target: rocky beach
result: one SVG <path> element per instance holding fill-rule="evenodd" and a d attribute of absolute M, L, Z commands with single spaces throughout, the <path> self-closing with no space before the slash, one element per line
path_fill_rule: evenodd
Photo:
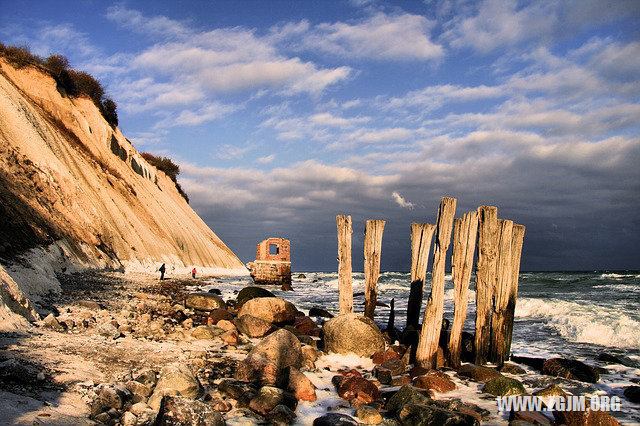
<path fill-rule="evenodd" d="M 603 355 L 588 365 L 577 360 L 519 357 L 498 370 L 465 363 L 457 371 L 441 365 L 431 371 L 410 365 L 407 348 L 380 332 L 375 324 L 356 314 L 331 318 L 336 306 L 296 306 L 287 300 L 287 294 L 304 298 L 305 279 L 294 279 L 294 292 L 242 285 L 231 279 L 168 279 L 161 281 L 150 275 L 89 272 L 58 276 L 63 292 L 49 296 L 40 308 L 50 313 L 26 332 L 3 334 L 0 341 L 0 368 L 3 421 L 8 424 L 118 424 L 129 425 L 178 424 L 216 425 L 220 424 L 329 425 L 370 424 L 408 425 L 421 424 L 618 424 L 612 414 L 600 411 L 573 412 L 569 418 L 564 412 L 497 411 L 496 395 L 591 395 L 599 390 L 593 386 L 609 368 L 638 365 L 630 358 Z M 623 404 L 637 402 L 637 386 L 628 386 Z M 472 356 L 463 352 L 463 362 Z"/>

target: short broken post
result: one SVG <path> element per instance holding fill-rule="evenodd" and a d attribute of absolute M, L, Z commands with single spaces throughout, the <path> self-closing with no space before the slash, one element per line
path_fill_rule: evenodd
<path fill-rule="evenodd" d="M 497 271 L 496 264 L 497 260 L 498 232 L 497 207 L 489 206 L 479 206 L 478 211 L 478 232 L 476 274 L 475 288 L 476 292 L 475 348 L 476 352 L 475 365 L 486 365 L 489 352 L 493 293 Z"/>
<path fill-rule="evenodd" d="M 514 318 L 518 289 L 518 285 L 522 250 L 525 230 L 525 226 L 514 223 L 511 248 L 512 249 L 511 258 L 512 265 L 511 268 L 511 284 L 505 316 L 504 322 L 505 332 L 505 343 L 502 356 L 505 360 L 509 358 L 513 332 Z"/>
<path fill-rule="evenodd" d="M 476 243 L 478 223 L 478 216 L 476 211 L 466 213 L 463 218 L 456 218 L 454 222 L 454 245 L 452 259 L 452 278 L 454 285 L 454 316 L 449 339 L 447 351 L 447 366 L 457 368 L 461 365 L 461 337 L 464 324 L 467 314 L 469 287 L 474 257 Z"/>
<path fill-rule="evenodd" d="M 366 220 L 364 240 L 364 263 L 365 285 L 365 308 L 364 312 L 365 316 L 373 319 L 377 300 L 377 290 L 376 288 L 380 272 L 382 238 L 385 224 L 385 220 Z"/>
<path fill-rule="evenodd" d="M 511 262 L 512 250 L 513 220 L 498 220 L 499 236 L 497 266 L 497 272 L 494 293 L 494 301 L 489 350 L 489 361 L 494 363 L 501 368 L 504 363 L 503 355 L 505 342 L 505 318 L 511 287 L 512 273 L 511 275 L 512 261 Z"/>
<path fill-rule="evenodd" d="M 338 272 L 339 294 L 339 315 L 353 313 L 352 265 L 352 223 L 351 216 L 338 215 L 336 218 L 338 238 Z"/>
<path fill-rule="evenodd" d="M 419 323 L 419 319 L 423 298 L 424 283 L 427 271 L 429 253 L 435 226 L 431 224 L 421 223 L 411 223 L 411 245 L 412 251 L 410 291 L 407 308 L 407 319 L 406 326 L 411 326 L 417 330 Z"/>
<path fill-rule="evenodd" d="M 433 256 L 432 277 L 431 293 L 427 301 L 421 332 L 416 355 L 416 361 L 422 368 L 435 368 L 438 346 L 442 324 L 444 305 L 444 289 L 446 254 L 450 243 L 457 199 L 444 197 L 439 207 L 436 225 L 436 237 Z"/>

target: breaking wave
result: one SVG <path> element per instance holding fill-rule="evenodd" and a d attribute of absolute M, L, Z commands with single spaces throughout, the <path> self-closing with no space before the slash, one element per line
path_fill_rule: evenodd
<path fill-rule="evenodd" d="M 515 314 L 516 318 L 541 318 L 546 319 L 546 325 L 555 329 L 564 337 L 571 341 L 595 344 L 603 346 L 634 349 L 640 347 L 640 322 L 616 309 L 596 305 L 588 303 L 579 303 L 554 299 L 544 300 L 540 299 L 524 298 L 518 300 Z"/>

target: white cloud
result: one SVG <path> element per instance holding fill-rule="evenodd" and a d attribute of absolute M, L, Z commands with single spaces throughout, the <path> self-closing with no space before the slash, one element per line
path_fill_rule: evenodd
<path fill-rule="evenodd" d="M 212 157 L 224 160 L 236 160 L 242 158 L 246 153 L 252 149 L 251 147 L 247 146 L 241 147 L 233 145 L 228 144 L 224 144 L 216 149 Z"/>
<path fill-rule="evenodd" d="M 400 207 L 408 209 L 412 209 L 416 206 L 414 204 L 405 200 L 398 192 L 395 191 L 391 194 L 394 200 Z"/>
<path fill-rule="evenodd" d="M 108 19 L 125 28 L 147 35 L 154 36 L 171 37 L 184 36 L 191 33 L 187 25 L 163 16 L 145 17 L 140 11 L 125 8 L 121 5 L 117 5 L 108 8 L 106 16 Z"/>
<path fill-rule="evenodd" d="M 273 162 L 275 158 L 275 156 L 276 155 L 272 154 L 271 155 L 260 157 L 256 159 L 256 162 L 260 164 L 269 164 Z"/>
<path fill-rule="evenodd" d="M 354 23 L 339 22 L 318 24 L 303 38 L 303 46 L 310 50 L 319 50 L 345 57 L 354 57 L 379 60 L 437 60 L 443 56 L 444 50 L 442 46 L 433 42 L 430 37 L 430 31 L 434 24 L 423 16 L 408 14 L 390 15 L 378 13 L 365 20 Z"/>

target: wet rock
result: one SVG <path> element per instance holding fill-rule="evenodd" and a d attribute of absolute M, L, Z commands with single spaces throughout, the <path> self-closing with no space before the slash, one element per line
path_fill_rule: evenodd
<path fill-rule="evenodd" d="M 214 399 L 208 402 L 213 408 L 222 413 L 224 413 L 228 412 L 233 409 L 233 406 L 229 402 L 219 399 Z"/>
<path fill-rule="evenodd" d="M 211 289 L 209 289 L 208 292 L 216 295 L 221 295 L 222 293 L 219 289 L 213 288 Z"/>
<path fill-rule="evenodd" d="M 299 332 L 304 335 L 319 337 L 321 330 L 318 326 L 310 317 L 306 316 L 302 316 L 295 319 L 293 326 Z"/>
<path fill-rule="evenodd" d="M 358 422 L 350 416 L 344 414 L 338 413 L 330 413 L 314 419 L 313 426 L 357 426 Z"/>
<path fill-rule="evenodd" d="M 534 411 L 513 411 L 513 409 L 510 413 L 509 418 L 510 425 L 517 421 L 521 421 L 526 422 L 533 425 L 537 425 L 544 426 L 553 424 L 553 422 L 540 412 Z"/>
<path fill-rule="evenodd" d="M 283 285 L 282 283 L 281 290 L 284 291 L 294 291 L 290 283 L 284 283 Z"/>
<path fill-rule="evenodd" d="M 296 316 L 297 310 L 292 303 L 280 298 L 274 297 L 258 297 L 250 300 L 244 303 L 238 314 L 238 318 L 244 315 L 251 315 L 271 323 L 281 325 L 293 323 Z"/>
<path fill-rule="evenodd" d="M 412 379 L 419 376 L 426 374 L 431 370 L 418 365 L 415 366 L 410 369 L 409 374 Z"/>
<path fill-rule="evenodd" d="M 550 385 L 545 387 L 534 392 L 533 395 L 538 396 L 542 398 L 545 398 L 553 396 L 567 396 L 566 392 L 562 388 L 555 384 Z"/>
<path fill-rule="evenodd" d="M 640 386 L 630 386 L 624 389 L 624 396 L 631 402 L 638 404 L 640 404 Z"/>
<path fill-rule="evenodd" d="M 379 365 L 383 363 L 385 361 L 391 359 L 396 359 L 400 358 L 400 355 L 395 350 L 391 349 L 388 349 L 383 351 L 379 351 L 373 354 L 373 356 L 372 360 L 374 364 Z"/>
<path fill-rule="evenodd" d="M 400 411 L 405 405 L 412 404 L 430 404 L 431 398 L 427 391 L 419 389 L 409 384 L 405 385 L 392 396 L 388 400 L 385 405 L 386 410 L 394 414 Z"/>
<path fill-rule="evenodd" d="M 405 372 L 406 366 L 402 360 L 398 358 L 391 358 L 393 359 L 388 359 L 381 363 L 380 367 L 389 370 L 394 376 L 402 374 Z"/>
<path fill-rule="evenodd" d="M 215 309 L 210 312 L 209 313 L 208 317 L 210 320 L 211 325 L 217 325 L 218 321 L 225 320 L 229 321 L 233 320 L 234 316 L 230 312 L 225 309 Z"/>
<path fill-rule="evenodd" d="M 624 356 L 618 356 L 607 353 L 601 353 L 597 358 L 597 360 L 609 363 L 618 364 L 634 368 L 640 368 L 640 364 Z"/>
<path fill-rule="evenodd" d="M 51 313 L 42 320 L 42 325 L 43 327 L 58 331 L 65 331 L 67 328 L 67 326 L 59 322 L 53 314 L 54 313 Z"/>
<path fill-rule="evenodd" d="M 221 414 L 211 406 L 200 401 L 180 396 L 165 396 L 162 400 L 161 406 L 157 421 L 158 426 L 181 425 L 204 426 L 225 426 L 225 421 Z"/>
<path fill-rule="evenodd" d="M 526 373 L 526 371 L 520 367 L 514 364 L 508 363 L 506 363 L 498 370 L 502 373 L 504 373 L 516 375 L 521 375 Z"/>
<path fill-rule="evenodd" d="M 389 385 L 392 381 L 393 375 L 390 370 L 377 366 L 379 367 L 375 367 L 373 372 L 375 377 L 376 377 L 381 384 Z"/>
<path fill-rule="evenodd" d="M 324 337 L 324 346 L 326 351 L 343 354 L 352 353 L 365 357 L 371 357 L 374 353 L 385 350 L 385 343 L 382 334 L 374 322 L 370 319 L 364 316 L 352 313 L 338 316 L 326 322 L 323 327 Z"/>
<path fill-rule="evenodd" d="M 294 367 L 287 367 L 284 374 L 287 378 L 287 390 L 293 394 L 298 400 L 308 401 L 312 402 L 317 400 L 316 391 L 315 393 L 316 388 L 308 377 Z"/>
<path fill-rule="evenodd" d="M 485 383 L 494 378 L 502 376 L 500 372 L 491 368 L 482 366 L 478 366 L 473 364 L 463 364 L 458 370 L 457 374 L 461 377 L 465 377 L 477 382 Z"/>
<path fill-rule="evenodd" d="M 369 406 L 364 405 L 357 408 L 355 415 L 361 423 L 375 425 L 380 424 L 383 420 L 382 416 L 379 411 L 374 408 Z"/>
<path fill-rule="evenodd" d="M 369 381 L 361 377 L 349 377 L 341 381 L 338 388 L 338 395 L 342 398 L 349 400 L 356 399 L 358 403 L 366 404 L 378 400 L 380 397 L 379 391 L 376 385 Z"/>
<path fill-rule="evenodd" d="M 470 415 L 447 410 L 433 406 L 416 404 L 407 404 L 398 412 L 397 417 L 402 425 L 441 425 L 445 426 L 460 425 L 479 425 L 478 420 Z"/>
<path fill-rule="evenodd" d="M 263 288 L 253 286 L 249 286 L 242 289 L 238 294 L 236 298 L 237 302 L 237 306 L 240 307 L 245 303 L 250 300 L 255 298 L 266 297 L 276 297 L 273 293 Z"/>
<path fill-rule="evenodd" d="M 541 358 L 532 357 L 516 356 L 511 356 L 510 359 L 514 362 L 526 365 L 535 369 L 536 370 L 540 371 L 542 370 L 545 359 Z"/>
<path fill-rule="evenodd" d="M 595 383 L 599 381 L 599 374 L 595 369 L 577 360 L 561 358 L 554 358 L 543 361 L 542 373 L 547 375 L 559 377 L 591 383 Z"/>
<path fill-rule="evenodd" d="M 602 426 L 616 426 L 620 424 L 612 415 L 604 411 L 593 411 L 587 408 L 585 411 L 555 411 L 552 413 L 557 424 L 562 424 L 568 426 L 589 426 L 593 425 Z"/>
<path fill-rule="evenodd" d="M 253 385 L 245 383 L 231 379 L 223 379 L 218 385 L 218 391 L 223 394 L 233 399 L 238 400 L 246 393 L 251 393 L 255 395 L 256 389 Z"/>
<path fill-rule="evenodd" d="M 292 410 L 295 410 L 297 406 L 297 399 L 290 393 L 276 387 L 268 386 L 261 387 L 258 392 L 250 402 L 248 407 L 261 415 L 265 415 L 272 411 L 277 405 L 284 405 Z"/>
<path fill-rule="evenodd" d="M 510 378 L 506 377 L 495 377 L 487 382 L 483 388 L 482 392 L 491 394 L 497 396 L 520 395 L 525 393 L 526 391 L 522 383 L 515 379 Z"/>
<path fill-rule="evenodd" d="M 403 386 L 409 383 L 411 383 L 411 378 L 407 375 L 399 375 L 401 376 L 396 376 L 392 377 L 390 384 L 392 386 Z"/>
<path fill-rule="evenodd" d="M 185 305 L 189 308 L 198 310 L 203 311 L 212 311 L 216 309 L 225 309 L 226 305 L 224 301 L 221 297 L 211 293 L 192 293 L 187 295 L 185 301 Z"/>
<path fill-rule="evenodd" d="M 335 316 L 325 309 L 318 307 L 312 307 L 309 311 L 309 316 L 315 317 L 332 318 Z"/>
<path fill-rule="evenodd" d="M 268 420 L 271 425 L 276 426 L 288 426 L 294 423 L 297 416 L 293 411 L 286 406 L 281 404 L 282 405 L 278 405 L 266 415 L 266 420 Z"/>
<path fill-rule="evenodd" d="M 299 279 L 305 279 L 307 278 L 305 274 L 300 274 L 296 277 Z"/>
<path fill-rule="evenodd" d="M 432 390 L 442 393 L 453 391 L 457 388 L 454 382 L 450 379 L 448 375 L 437 370 L 429 370 L 427 374 L 416 377 L 413 381 L 414 386 L 421 389 Z"/>
<path fill-rule="evenodd" d="M 99 326 L 97 330 L 99 335 L 106 337 L 110 339 L 115 339 L 119 338 L 122 334 L 115 325 L 111 322 L 106 322 Z"/>
<path fill-rule="evenodd" d="M 236 325 L 238 329 L 241 333 L 253 338 L 262 337 L 269 333 L 274 327 L 271 323 L 263 319 L 250 315 L 246 314 L 239 317 L 236 321 Z"/>

